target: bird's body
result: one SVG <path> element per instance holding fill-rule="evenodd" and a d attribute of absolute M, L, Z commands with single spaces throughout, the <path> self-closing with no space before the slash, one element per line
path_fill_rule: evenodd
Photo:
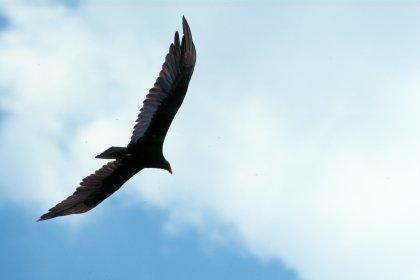
<path fill-rule="evenodd" d="M 174 117 L 182 103 L 194 70 L 196 55 L 195 48 L 187 21 L 183 17 L 183 31 L 184 35 L 180 43 L 178 32 L 175 33 L 174 43 L 170 47 L 161 71 L 153 87 L 148 93 L 138 116 L 130 142 L 126 147 L 112 147 L 100 154 L 96 158 L 113 159 L 94 173 L 84 178 L 74 193 L 51 209 L 38 220 L 44 220 L 66 215 L 83 213 L 92 209 L 120 188 L 129 179 L 144 168 L 157 168 L 164 169 L 172 173 L 171 166 L 163 155 L 162 150 L 164 139 Z"/>

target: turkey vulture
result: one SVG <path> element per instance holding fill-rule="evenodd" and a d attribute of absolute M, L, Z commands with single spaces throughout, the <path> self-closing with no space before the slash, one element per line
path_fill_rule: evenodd
<path fill-rule="evenodd" d="M 196 53 L 189 25 L 183 16 L 183 36 L 180 43 L 178 31 L 174 34 L 174 42 L 170 46 L 158 78 L 146 97 L 136 121 L 130 142 L 126 147 L 110 147 L 95 158 L 113 159 L 94 173 L 83 179 L 79 186 L 73 194 L 52 208 L 45 214 L 40 217 L 39 221 L 67 215 L 84 213 L 95 207 L 121 187 L 130 178 L 144 168 L 159 168 L 172 172 L 171 166 L 162 154 L 162 147 L 168 129 L 184 98 L 195 67 Z"/>

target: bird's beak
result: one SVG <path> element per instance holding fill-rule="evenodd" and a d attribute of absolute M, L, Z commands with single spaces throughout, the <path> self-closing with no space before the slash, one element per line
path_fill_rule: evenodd
<path fill-rule="evenodd" d="M 169 166 L 168 171 L 171 175 L 173 173 L 172 170 L 171 166 Z"/>

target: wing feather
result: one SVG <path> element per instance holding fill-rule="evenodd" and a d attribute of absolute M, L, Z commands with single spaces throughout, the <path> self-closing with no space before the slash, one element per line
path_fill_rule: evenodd
<path fill-rule="evenodd" d="M 187 74 L 192 74 L 195 64 L 195 50 L 190 29 L 184 17 L 183 20 L 183 33 L 182 44 L 180 44 L 179 34 L 175 31 L 174 41 L 170 46 L 161 70 L 157 79 L 153 87 L 149 91 L 147 95 L 136 121 L 131 138 L 130 144 L 136 144 L 144 136 L 145 136 L 148 130 L 159 111 L 170 96 L 176 94 L 176 89 L 180 80 Z M 166 129 L 161 130 L 166 133 Z"/>
<path fill-rule="evenodd" d="M 52 208 L 37 221 L 39 221 L 72 214 L 78 214 L 86 212 L 95 207 L 117 190 L 130 178 L 143 168 L 126 163 L 121 160 L 116 160 L 108 163 L 94 173 L 83 179 L 79 186 L 73 194 Z"/>

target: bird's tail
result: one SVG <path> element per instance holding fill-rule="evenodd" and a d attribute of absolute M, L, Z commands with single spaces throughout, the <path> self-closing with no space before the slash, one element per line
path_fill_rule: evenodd
<path fill-rule="evenodd" d="M 128 153 L 128 152 L 126 147 L 114 147 L 114 146 L 109 148 L 100 154 L 96 156 L 96 158 L 107 159 L 116 159 L 121 158 Z"/>

